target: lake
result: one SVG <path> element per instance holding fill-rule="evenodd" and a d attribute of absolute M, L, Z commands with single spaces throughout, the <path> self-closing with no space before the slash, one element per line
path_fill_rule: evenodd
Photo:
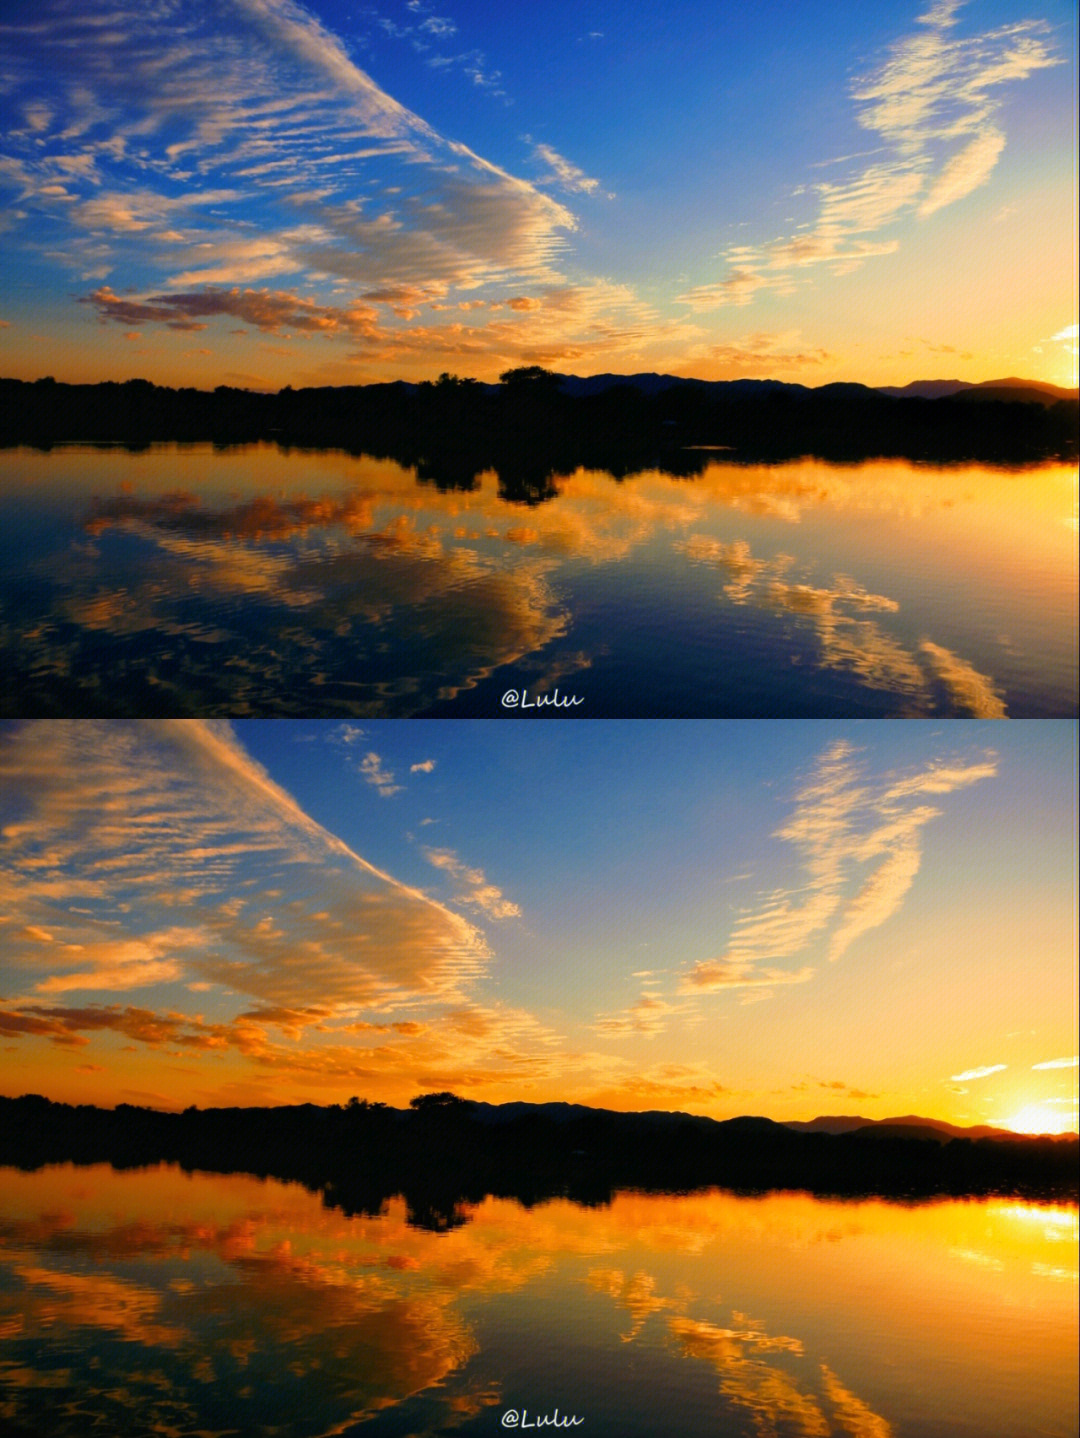
<path fill-rule="evenodd" d="M 1077 1426 L 1077 1209 L 1003 1199 L 902 1204 L 880 1200 L 826 1201 L 795 1192 L 741 1197 L 718 1189 L 675 1195 L 622 1192 L 598 1206 L 485 1198 L 437 1226 L 392 1198 L 379 1213 L 349 1216 L 301 1186 L 240 1175 L 190 1174 L 168 1165 L 127 1171 L 62 1164 L 30 1173 L 0 1168 L 0 1411 L 11 1434 L 322 1435 L 493 1435 L 506 1430 L 513 1409 L 521 1432 L 544 1417 L 576 1418 L 582 1438 L 678 1438 L 845 1435 L 849 1438 L 1069 1438 Z"/>
<path fill-rule="evenodd" d="M 1077 473 L 1068 464 L 1016 470 L 871 460 L 846 466 L 813 459 L 739 465 L 719 452 L 681 456 L 697 473 L 640 472 L 621 479 L 590 469 L 524 481 L 494 474 L 425 477 L 394 462 L 335 451 L 289 451 L 273 446 L 154 445 L 142 450 L 74 445 L 5 451 L 0 649 L 7 715 L 443 716 L 704 717 L 1066 717 L 1076 714 Z"/>

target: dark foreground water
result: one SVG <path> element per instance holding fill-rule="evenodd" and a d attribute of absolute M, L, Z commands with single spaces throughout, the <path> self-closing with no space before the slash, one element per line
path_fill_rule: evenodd
<path fill-rule="evenodd" d="M 1065 464 L 1022 470 L 877 461 L 843 466 L 812 460 L 753 466 L 707 456 L 701 473 L 683 478 L 653 470 L 625 478 L 584 470 L 524 489 L 490 472 L 443 489 L 395 463 L 331 451 L 160 445 L 141 451 L 70 445 L 47 452 L 7 450 L 0 514 L 0 662 L 5 676 L 3 712 L 12 715 L 496 716 L 571 713 L 575 716 L 1070 716 L 1076 714 L 1076 471 Z"/>
<path fill-rule="evenodd" d="M 743 1198 L 715 1190 L 687 1195 L 617 1194 L 610 1205 L 587 1208 L 560 1199 L 525 1208 L 517 1200 L 491 1199 L 460 1211 L 458 1225 L 438 1233 L 409 1222 L 404 1202 L 392 1200 L 378 1216 L 347 1216 L 298 1186 L 248 1177 L 60 1165 L 29 1174 L 0 1168 L 0 1419 L 13 1435 L 323 1435 L 495 1435 L 555 1417 L 576 1419 L 580 1438 L 760 1438 L 764 1435 L 844 1435 L 848 1438 L 1070 1438 L 1077 1426 L 1077 1209 L 991 1199 L 904 1205 L 879 1200 L 828 1202 L 793 1193 Z"/>

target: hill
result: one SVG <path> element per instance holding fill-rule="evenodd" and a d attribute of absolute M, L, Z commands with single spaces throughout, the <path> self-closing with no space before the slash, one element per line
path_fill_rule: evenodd
<path fill-rule="evenodd" d="M 886 386 L 878 387 L 878 392 L 896 398 L 913 398 L 936 399 L 955 397 L 972 402 L 999 400 L 1007 402 L 1032 402 L 1049 405 L 1059 400 L 1078 400 L 1080 390 L 1063 388 L 1046 382 L 1009 378 L 974 383 L 957 380 L 930 380 L 914 381 L 902 387 Z"/>
<path fill-rule="evenodd" d="M 825 1132 L 833 1134 L 861 1132 L 866 1136 L 932 1137 L 940 1143 L 953 1139 L 977 1139 L 990 1138 L 1002 1141 L 1016 1140 L 1025 1137 L 1012 1131 L 985 1125 L 962 1127 L 943 1121 L 908 1115 L 884 1120 L 871 1120 L 857 1116 L 824 1116 L 807 1121 L 789 1121 L 785 1126 L 801 1132 Z"/>

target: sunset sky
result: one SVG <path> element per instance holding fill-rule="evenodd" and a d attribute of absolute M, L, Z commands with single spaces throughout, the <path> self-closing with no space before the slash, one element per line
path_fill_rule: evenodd
<path fill-rule="evenodd" d="M 418 1092 L 446 1088 L 490 1102 L 570 1100 L 619 1108 L 810 1118 L 819 1113 L 910 1114 L 1050 1131 L 1076 1126 L 1074 723 L 528 722 L 53 722 L 7 725 L 2 732 L 3 964 L 0 974 L 0 1092 L 40 1092 L 57 1100 L 165 1106 L 343 1101 L 352 1095 L 403 1105 Z"/>
<path fill-rule="evenodd" d="M 1010 375 L 1077 384 L 1075 179 L 1076 7 L 1067 0 L 877 0 L 855 6 L 788 0 L 719 7 L 714 0 L 557 0 L 499 7 L 472 0 L 221 0 L 13 0 L 0 23 L 0 374 L 74 381 L 144 377 L 160 383 L 262 387 L 434 378 L 443 370 L 490 380 L 510 365 L 538 363 L 577 374 L 658 370 L 707 378 L 773 377 L 816 385 L 840 379 L 887 385 L 932 376 L 980 381 Z"/>

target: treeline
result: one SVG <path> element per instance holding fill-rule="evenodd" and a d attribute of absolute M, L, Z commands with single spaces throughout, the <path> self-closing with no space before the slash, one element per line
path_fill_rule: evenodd
<path fill-rule="evenodd" d="M 719 1121 L 683 1114 L 632 1114 L 560 1105 L 512 1105 L 499 1109 L 439 1093 L 415 1099 L 409 1111 L 353 1100 L 348 1105 L 160 1111 L 123 1104 L 112 1110 L 53 1103 L 38 1095 L 0 1100 L 0 1163 L 31 1169 L 51 1162 L 110 1163 L 121 1169 L 173 1161 L 188 1170 L 240 1172 L 301 1182 L 347 1213 L 378 1213 L 388 1197 L 404 1194 L 413 1224 L 440 1229 L 465 1221 L 465 1209 L 488 1195 L 515 1198 L 527 1205 L 560 1195 L 588 1205 L 608 1202 L 618 1189 L 678 1192 L 714 1186 L 747 1193 L 790 1188 L 825 1195 L 919 1198 L 1000 1194 L 1030 1198 L 1075 1200 L 1079 1189 L 1077 1137 L 937 1140 L 913 1129 L 911 1137 L 880 1137 L 868 1129 L 839 1135 L 797 1132 L 761 1117 Z"/>
<path fill-rule="evenodd" d="M 860 385 L 831 384 L 814 390 L 793 386 L 681 382 L 654 394 L 619 382 L 596 394 L 564 393 L 560 377 L 535 368 L 508 373 L 498 386 L 445 375 L 435 382 L 295 389 L 269 394 L 222 386 L 211 392 L 160 387 L 143 380 L 88 385 L 0 380 L 0 444 L 25 443 L 45 447 L 60 441 L 118 442 L 138 446 L 160 441 L 239 443 L 274 441 L 285 447 L 333 447 L 395 459 L 443 488 L 470 488 L 484 469 L 519 476 L 535 486 L 545 474 L 571 472 L 579 466 L 607 470 L 618 477 L 654 465 L 676 473 L 696 473 L 713 455 L 695 452 L 693 446 L 722 447 L 744 462 L 810 455 L 841 461 L 890 456 L 937 462 L 968 460 L 1013 463 L 1072 458 L 1078 451 L 1077 401 L 989 400 L 975 404 L 960 398 L 895 398 Z"/>

